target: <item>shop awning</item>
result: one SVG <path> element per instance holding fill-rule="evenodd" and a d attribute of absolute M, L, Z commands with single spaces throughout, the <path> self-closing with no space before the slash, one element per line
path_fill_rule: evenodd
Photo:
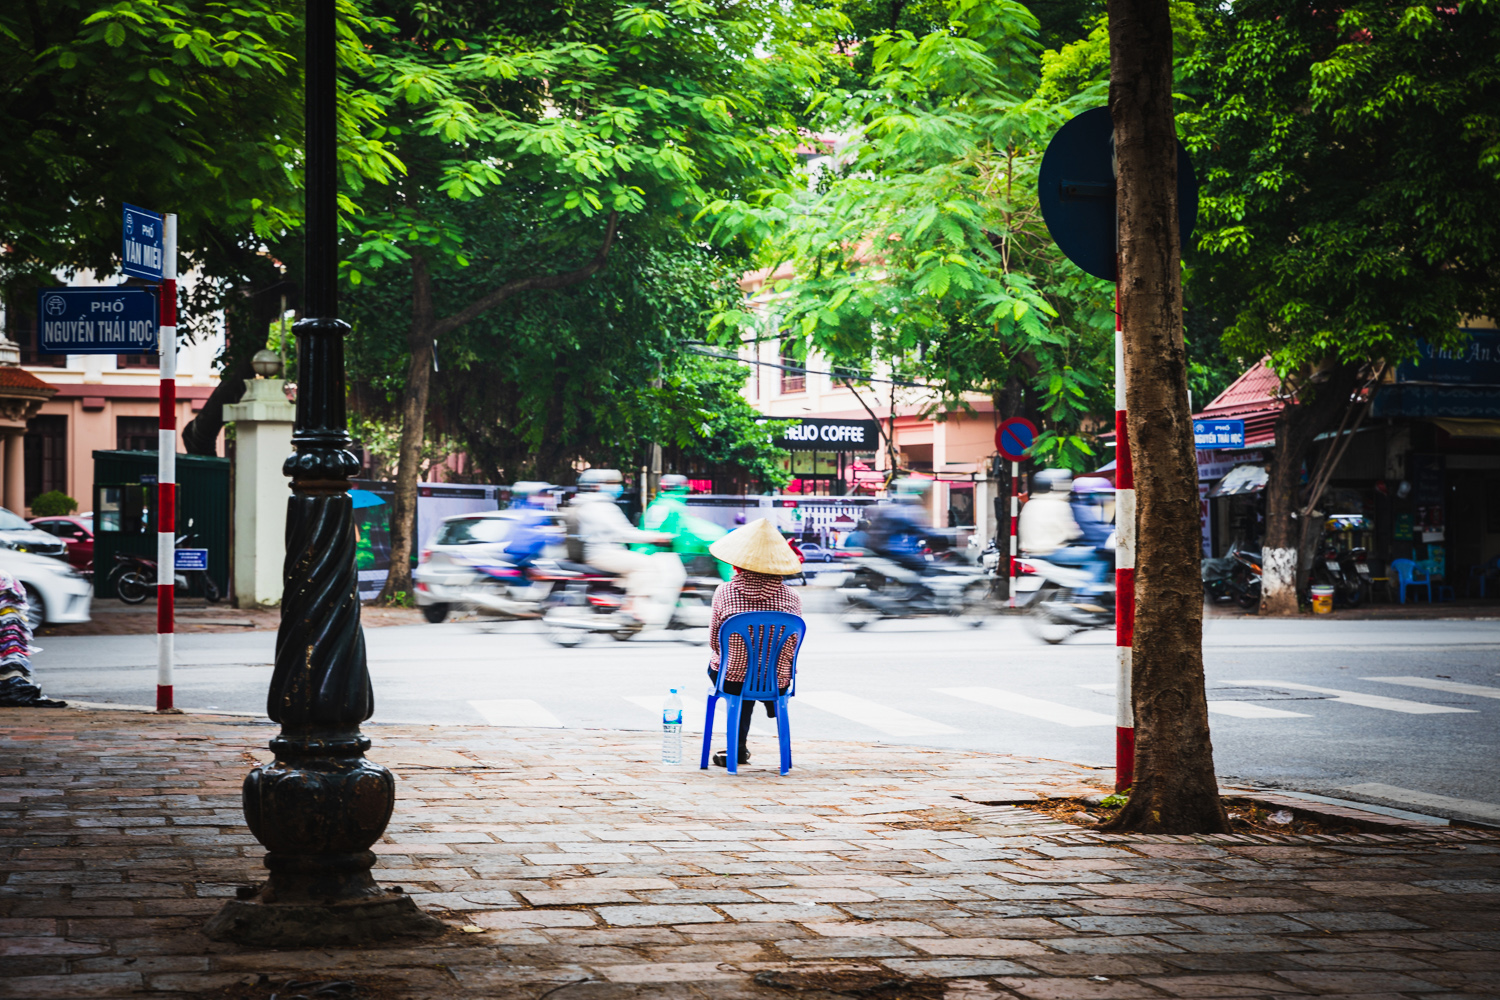
<path fill-rule="evenodd" d="M 1226 474 L 1209 492 L 1208 497 L 1229 496 L 1253 493 L 1263 490 L 1267 484 L 1268 474 L 1266 468 L 1260 465 L 1247 464 L 1236 467 Z"/>
<path fill-rule="evenodd" d="M 1464 419 L 1436 419 L 1432 422 L 1453 437 L 1491 439 L 1500 438 L 1500 420 Z"/>

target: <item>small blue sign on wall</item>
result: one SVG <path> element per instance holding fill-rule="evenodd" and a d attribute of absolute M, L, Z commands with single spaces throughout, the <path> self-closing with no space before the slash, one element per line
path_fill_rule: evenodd
<path fill-rule="evenodd" d="M 123 221 L 122 270 L 125 275 L 153 281 L 162 281 L 164 259 L 163 236 L 164 219 L 160 214 L 124 203 L 123 210 Z"/>
<path fill-rule="evenodd" d="M 158 348 L 158 296 L 154 290 L 129 287 L 73 288 L 44 288 L 38 291 L 37 314 L 39 350 L 44 353 L 67 354 L 127 354 L 156 352 Z"/>
<path fill-rule="evenodd" d="M 175 571 L 208 571 L 208 548 L 180 548 L 175 550 Z"/>
<path fill-rule="evenodd" d="M 1201 420 L 1194 422 L 1193 428 L 1196 448 L 1208 450 L 1215 449 L 1239 449 L 1245 447 L 1244 420 L 1225 420 L 1211 421 Z"/>

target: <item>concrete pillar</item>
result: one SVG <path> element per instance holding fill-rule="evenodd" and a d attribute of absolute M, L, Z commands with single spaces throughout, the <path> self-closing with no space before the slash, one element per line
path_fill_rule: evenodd
<path fill-rule="evenodd" d="M 4 506 L 19 516 L 25 516 L 24 503 L 24 430 L 12 430 L 4 436 L 4 473 L 3 500 Z"/>
<path fill-rule="evenodd" d="M 235 422 L 233 574 L 236 606 L 246 608 L 280 604 L 289 482 L 281 467 L 290 452 L 295 406 L 286 399 L 283 379 L 248 379 L 242 402 L 224 407 L 225 420 Z"/>

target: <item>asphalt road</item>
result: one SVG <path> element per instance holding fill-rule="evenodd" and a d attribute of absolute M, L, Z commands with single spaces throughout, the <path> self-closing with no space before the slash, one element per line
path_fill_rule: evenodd
<path fill-rule="evenodd" d="M 1500 621 L 1278 621 L 1232 618 L 1212 620 L 1204 640 L 1217 767 L 1223 778 L 1500 825 Z M 1086 634 L 1054 648 L 1033 640 L 1017 618 L 1001 618 L 976 631 L 945 620 L 892 621 L 854 634 L 829 616 L 812 615 L 790 719 L 796 740 L 852 739 L 995 751 L 1102 765 L 1113 763 L 1115 658 L 1112 632 Z M 675 639 L 639 638 L 623 644 L 601 636 L 578 649 L 556 649 L 531 622 L 492 626 L 461 622 L 371 629 L 366 633 L 378 700 L 374 722 L 491 724 L 642 729 L 659 726 L 659 707 L 670 686 L 683 692 L 689 730 L 702 730 L 705 648 Z M 47 637 L 33 664 L 48 695 L 86 702 L 146 705 L 155 697 L 155 639 L 150 636 Z M 274 647 L 273 633 L 179 635 L 176 692 L 180 707 L 263 712 Z M 761 716 L 750 748 L 770 758 L 769 723 Z"/>

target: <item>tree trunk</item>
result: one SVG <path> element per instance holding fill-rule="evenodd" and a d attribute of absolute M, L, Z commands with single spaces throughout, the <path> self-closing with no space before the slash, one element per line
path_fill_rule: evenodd
<path fill-rule="evenodd" d="M 1288 400 L 1275 423 L 1275 443 L 1268 469 L 1266 492 L 1266 524 L 1263 547 L 1261 614 L 1282 616 L 1298 614 L 1299 565 L 1306 567 L 1307 559 L 1299 560 L 1299 548 L 1312 540 L 1305 535 L 1300 516 L 1302 467 L 1317 436 L 1330 426 L 1342 407 L 1346 406 L 1358 380 L 1358 365 L 1348 364 L 1334 367 L 1321 383 L 1313 383 L 1311 370 L 1304 374 L 1296 398 Z"/>
<path fill-rule="evenodd" d="M 224 425 L 223 407 L 240 401 L 245 391 L 245 382 L 255 377 L 251 362 L 252 356 L 266 345 L 266 334 L 272 320 L 280 314 L 281 295 L 289 290 L 295 293 L 295 285 L 279 280 L 251 293 L 242 307 L 235 309 L 225 324 L 225 345 L 220 380 L 196 416 L 182 428 L 182 442 L 186 454 L 213 456 L 217 454 L 217 438 Z"/>
<path fill-rule="evenodd" d="M 1127 804 L 1110 827 L 1156 833 L 1225 832 L 1229 825 L 1218 794 L 1208 722 L 1201 649 L 1202 605 L 1197 477 L 1187 391 L 1176 187 L 1177 146 L 1172 105 L 1172 36 L 1167 0 L 1108 0 L 1111 57 L 1110 106 L 1114 124 L 1117 166 L 1119 257 L 1118 293 L 1124 333 L 1129 445 L 1134 464 L 1137 501 L 1136 617 L 1132 656 L 1132 688 L 1136 738 L 1135 782 Z"/>
<path fill-rule="evenodd" d="M 434 314 L 432 296 L 432 280 L 425 259 L 414 255 L 411 266 L 413 283 L 412 314 L 408 337 L 410 360 L 401 406 L 402 431 L 398 451 L 398 465 L 391 517 L 390 573 L 380 595 L 382 601 L 393 601 L 398 594 L 412 595 L 413 589 L 410 561 L 415 541 L 417 493 L 432 371 Z"/>

